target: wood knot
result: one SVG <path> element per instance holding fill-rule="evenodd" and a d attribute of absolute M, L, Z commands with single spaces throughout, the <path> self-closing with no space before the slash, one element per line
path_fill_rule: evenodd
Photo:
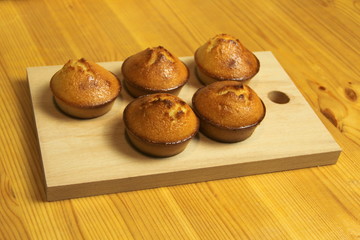
<path fill-rule="evenodd" d="M 337 120 L 334 114 L 330 109 L 326 108 L 324 109 L 320 109 L 321 113 L 336 127 L 337 127 Z"/>
<path fill-rule="evenodd" d="M 319 86 L 318 89 L 322 91 L 325 91 L 327 89 L 323 86 Z"/>
<path fill-rule="evenodd" d="M 355 102 L 357 99 L 357 95 L 355 91 L 353 89 L 349 88 L 345 88 L 345 96 L 351 101 Z"/>

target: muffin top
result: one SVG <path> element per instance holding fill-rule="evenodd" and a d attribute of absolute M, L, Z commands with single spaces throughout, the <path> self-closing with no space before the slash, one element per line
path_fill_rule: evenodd
<path fill-rule="evenodd" d="M 199 89 L 194 95 L 192 100 L 194 109 L 200 118 L 204 119 L 217 126 L 227 128 L 239 128 L 255 124 L 262 120 L 265 114 L 265 108 L 261 100 L 251 88 L 236 81 L 218 81 Z"/>
<path fill-rule="evenodd" d="M 138 53 L 127 58 L 122 65 L 122 72 L 127 82 L 141 88 L 151 90 L 171 90 L 183 85 L 187 82 L 189 76 L 189 72 L 185 64 L 163 47 L 161 46 L 152 48 L 148 48 Z"/>
<path fill-rule="evenodd" d="M 253 77 L 259 71 L 260 65 L 256 56 L 242 45 L 238 39 L 226 34 L 218 34 L 196 50 L 194 59 L 198 67 L 208 76 L 222 80 L 245 80 Z"/>
<path fill-rule="evenodd" d="M 107 103 L 113 100 L 118 96 L 122 86 L 116 76 L 96 63 L 82 59 L 76 60 L 69 60 L 59 71 L 55 73 L 50 82 L 50 87 L 55 97 L 59 98 L 67 104 L 79 107 L 87 107 L 89 108 L 99 106 Z"/>
<path fill-rule="evenodd" d="M 184 141 L 192 137 L 197 133 L 199 126 L 199 121 L 189 105 L 184 102 L 183 100 L 176 96 L 164 93 L 155 93 L 157 94 L 145 95 L 134 100 L 125 108 L 123 117 L 125 125 L 134 135 L 149 142 L 160 143 L 176 143 Z"/>

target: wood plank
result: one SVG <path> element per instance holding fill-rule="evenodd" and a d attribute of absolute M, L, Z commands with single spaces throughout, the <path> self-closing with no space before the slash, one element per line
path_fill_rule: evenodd
<path fill-rule="evenodd" d="M 250 84 L 264 101 L 267 108 L 267 115 L 252 137 L 243 142 L 232 144 L 217 143 L 201 134 L 191 142 L 184 152 L 171 158 L 158 159 L 143 155 L 132 148 L 125 137 L 122 116 L 123 109 L 132 98 L 123 90 L 113 109 L 107 114 L 99 118 L 88 120 L 73 119 L 61 113 L 54 105 L 49 87 L 49 78 L 62 66 L 53 66 L 28 68 L 28 76 L 37 126 L 47 187 L 47 197 L 49 201 L 70 198 L 126 191 L 226 178 L 308 167 L 330 164 L 336 163 L 341 150 L 279 64 L 270 52 L 257 52 L 262 65 L 261 70 Z M 191 70 L 191 79 L 179 95 L 190 104 L 192 95 L 201 86 L 194 74 L 194 63 L 192 57 L 181 58 Z M 290 99 L 290 103 L 278 104 L 268 99 L 268 93 L 275 90 L 285 93 Z M 101 63 L 106 68 L 120 76 L 121 62 Z"/>

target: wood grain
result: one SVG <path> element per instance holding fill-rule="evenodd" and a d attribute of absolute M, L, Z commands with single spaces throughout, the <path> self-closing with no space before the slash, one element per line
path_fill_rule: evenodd
<path fill-rule="evenodd" d="M 358 1 L 339 0 L 275 1 L 258 0 L 254 1 L 171 1 L 167 0 L 149 1 L 80 1 L 76 0 L 56 1 L 0 1 L 0 202 L 0 239 L 7 239 L 255 239 L 360 239 L 360 170 L 359 95 L 360 5 Z M 149 46 L 163 45 L 180 57 L 192 55 L 196 48 L 215 34 L 223 32 L 236 36 L 252 51 L 272 51 L 281 64 L 344 151 L 336 165 L 171 187 L 79 199 L 50 203 L 44 202 L 45 196 L 39 149 L 29 90 L 26 80 L 26 66 L 60 65 L 70 58 L 84 57 L 99 62 L 124 60 L 128 56 Z"/>

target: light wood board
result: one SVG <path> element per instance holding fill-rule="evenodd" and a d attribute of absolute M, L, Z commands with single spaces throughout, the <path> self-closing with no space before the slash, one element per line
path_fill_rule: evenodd
<path fill-rule="evenodd" d="M 200 134 L 195 138 L 181 154 L 168 158 L 152 158 L 137 152 L 128 142 L 124 134 L 124 125 L 122 121 L 123 109 L 132 99 L 124 88 L 110 112 L 101 117 L 88 120 L 74 119 L 63 114 L 54 105 L 49 85 L 50 78 L 62 66 L 27 67 L 29 85 L 37 128 L 46 185 L 47 200 L 50 201 L 158 187 L 227 178 L 324 165 L 336 163 L 341 150 L 271 52 L 255 52 L 261 63 L 260 71 L 249 85 L 255 90 L 265 103 L 267 112 L 264 120 L 249 139 L 242 142 L 230 144 L 216 142 Z M 189 83 L 183 88 L 179 96 L 190 104 L 194 92 L 201 86 L 194 73 L 193 57 L 183 57 L 182 59 L 188 66 L 191 72 Z M 267 94 L 272 91 L 284 92 L 291 100 L 285 104 L 278 104 L 269 99 Z M 121 78 L 121 62 L 99 63 Z"/>

